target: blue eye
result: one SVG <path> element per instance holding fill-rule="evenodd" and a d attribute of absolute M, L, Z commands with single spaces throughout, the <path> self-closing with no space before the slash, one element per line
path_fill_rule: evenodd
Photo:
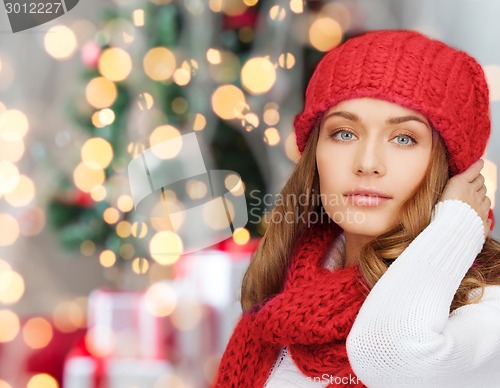
<path fill-rule="evenodd" d="M 349 130 L 345 129 L 340 129 L 335 131 L 328 136 L 332 138 L 340 141 L 347 142 L 357 139 L 355 134 Z M 396 142 L 399 145 L 403 147 L 412 147 L 418 143 L 414 137 L 408 134 L 400 134 L 392 139 L 397 139 Z"/>
<path fill-rule="evenodd" d="M 394 138 L 399 140 L 396 142 L 400 145 L 407 146 L 416 144 L 416 143 L 415 139 L 408 135 L 399 135 Z"/>
<path fill-rule="evenodd" d="M 340 138 L 341 140 L 345 141 L 349 141 L 356 137 L 355 136 L 352 132 L 345 130 L 339 130 L 330 135 L 330 137 L 334 138 L 339 139 L 339 138 L 336 136 L 340 134 Z"/>

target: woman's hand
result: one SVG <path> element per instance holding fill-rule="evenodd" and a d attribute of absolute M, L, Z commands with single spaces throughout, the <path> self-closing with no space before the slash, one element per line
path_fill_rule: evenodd
<path fill-rule="evenodd" d="M 447 199 L 457 199 L 467 203 L 476 211 L 483 221 L 485 237 L 490 233 L 491 221 L 488 217 L 491 201 L 486 195 L 486 186 L 484 185 L 485 179 L 480 173 L 480 172 L 484 165 L 484 161 L 480 158 L 465 171 L 450 178 L 444 190 L 440 200 L 443 201 Z"/>

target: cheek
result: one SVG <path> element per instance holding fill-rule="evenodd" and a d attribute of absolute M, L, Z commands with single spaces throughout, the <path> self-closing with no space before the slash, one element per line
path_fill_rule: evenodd
<path fill-rule="evenodd" d="M 320 191 L 324 194 L 341 189 L 342 183 L 345 187 L 345 183 L 348 182 L 348 174 L 351 170 L 347 163 L 347 158 L 342 156 L 340 152 L 328 152 L 328 150 L 323 150 L 323 152 L 318 152 L 316 159 L 318 173 L 320 184 Z"/>
<path fill-rule="evenodd" d="M 321 195 L 326 198 L 337 198 L 343 187 L 345 188 L 347 177 L 336 169 L 334 169 L 329 166 L 325 166 L 325 168 L 320 169 L 318 166 L 319 184 L 319 190 Z M 335 201 L 336 204 L 339 201 Z"/>
<path fill-rule="evenodd" d="M 399 181 L 394 186 L 400 193 L 404 197 L 412 196 L 421 184 L 425 176 L 428 164 L 429 163 L 420 163 L 424 159 L 415 157 L 404 162 L 395 163 L 393 169 L 394 177 Z"/>

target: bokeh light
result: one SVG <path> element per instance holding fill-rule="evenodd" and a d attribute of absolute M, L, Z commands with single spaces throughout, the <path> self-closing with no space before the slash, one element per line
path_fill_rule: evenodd
<path fill-rule="evenodd" d="M 204 223 L 214 230 L 221 230 L 229 228 L 229 219 L 234 219 L 234 207 L 229 199 L 225 199 L 224 203 L 227 208 L 226 212 L 220 212 L 220 206 L 214 206 L 212 202 L 208 202 L 204 204 L 202 209 L 203 221 Z"/>
<path fill-rule="evenodd" d="M 9 383 L 4 380 L 0 379 L 0 388 L 12 388 L 12 387 Z"/>
<path fill-rule="evenodd" d="M 158 378 L 155 382 L 153 387 L 151 388 L 163 388 L 167 387 L 172 388 L 190 388 L 190 384 L 183 379 L 183 378 L 172 372 L 169 372 L 169 373 L 162 376 Z"/>
<path fill-rule="evenodd" d="M 131 196 L 129 195 L 124 194 L 119 197 L 117 201 L 117 206 L 120 211 L 124 212 L 128 212 L 132 210 L 134 205 Z"/>
<path fill-rule="evenodd" d="M 279 143 L 280 139 L 279 131 L 275 128 L 273 127 L 269 127 L 271 128 L 267 128 L 264 132 L 264 140 L 268 145 L 273 146 L 277 145 Z"/>
<path fill-rule="evenodd" d="M 220 64 L 222 60 L 221 57 L 221 53 L 220 51 L 216 49 L 211 48 L 207 50 L 206 57 L 208 62 L 215 65 Z"/>
<path fill-rule="evenodd" d="M 144 26 L 144 10 L 142 9 L 136 9 L 132 12 L 133 24 L 136 26 L 141 27 L 139 26 Z"/>
<path fill-rule="evenodd" d="M 25 148 L 24 141 L 21 139 L 9 141 L 3 138 L 0 132 L 0 154 L 3 161 L 8 161 L 14 163 L 19 161 L 25 152 Z"/>
<path fill-rule="evenodd" d="M 189 83 L 191 79 L 191 75 L 190 71 L 184 68 L 179 68 L 177 69 L 176 69 L 173 75 L 173 79 L 176 84 L 180 86 L 184 86 L 188 84 Z"/>
<path fill-rule="evenodd" d="M 36 317 L 28 320 L 24 325 L 22 332 L 23 337 L 24 341 L 27 345 L 33 349 L 39 349 L 44 347 L 49 344 L 53 337 L 53 331 L 52 326 L 47 319 L 40 317 Z"/>
<path fill-rule="evenodd" d="M 296 138 L 294 133 L 293 132 L 288 135 L 285 141 L 285 152 L 288 158 L 292 161 L 296 163 L 299 160 L 300 156 L 296 143 Z"/>
<path fill-rule="evenodd" d="M 293 54 L 288 52 L 286 53 L 281 53 L 278 59 L 279 66 L 285 69 L 290 69 L 294 67 L 295 63 L 295 58 Z"/>
<path fill-rule="evenodd" d="M 137 103 L 141 111 L 142 110 L 149 110 L 153 107 L 154 103 L 154 99 L 152 95 L 146 92 L 144 93 L 139 94 Z"/>
<path fill-rule="evenodd" d="M 177 296 L 175 290 L 168 284 L 164 282 L 160 282 L 154 284 L 149 287 L 145 294 L 145 301 L 146 309 L 153 315 L 159 317 L 163 317 L 167 316 L 171 314 L 175 308 L 177 304 Z"/>
<path fill-rule="evenodd" d="M 246 102 L 244 93 L 237 87 L 233 85 L 222 85 L 216 89 L 212 95 L 211 101 L 214 112 L 220 117 L 227 120 L 240 117 L 243 111 L 246 107 Z"/>
<path fill-rule="evenodd" d="M 137 257 L 139 258 L 135 258 L 132 262 L 132 266 L 131 266 L 134 273 L 139 274 L 146 274 L 149 268 L 149 263 L 147 259 L 143 257 Z"/>
<path fill-rule="evenodd" d="M 200 131 L 204 129 L 206 125 L 206 120 L 205 116 L 199 113 L 197 115 L 196 113 L 195 119 L 193 125 L 193 130 L 196 131 Z"/>
<path fill-rule="evenodd" d="M 329 2 L 324 5 L 321 9 L 319 13 L 321 16 L 328 17 L 333 19 L 339 23 L 343 31 L 347 31 L 351 27 L 352 21 L 351 13 L 348 7 L 344 4 L 340 2 L 336 1 L 334 2 Z"/>
<path fill-rule="evenodd" d="M 101 325 L 89 329 L 85 336 L 85 344 L 90 354 L 94 356 L 99 358 L 110 357 L 117 345 L 117 334 L 108 327 Z M 96 337 L 106 338 L 106 341 L 99 342 L 95 341 Z"/>
<path fill-rule="evenodd" d="M 0 312 L 0 343 L 10 342 L 17 336 L 20 330 L 20 322 L 18 317 L 13 311 L 5 309 L 1 309 Z"/>
<path fill-rule="evenodd" d="M 131 227 L 131 235 L 137 238 L 143 238 L 147 235 L 148 231 L 148 227 L 146 223 L 144 222 L 134 221 Z"/>
<path fill-rule="evenodd" d="M 222 12 L 229 16 L 237 16 L 243 14 L 247 10 L 247 6 L 245 1 L 239 0 L 209 0 L 209 7 L 212 12 Z"/>
<path fill-rule="evenodd" d="M 103 108 L 107 108 L 113 104 L 117 97 L 117 89 L 115 84 L 111 81 L 104 77 L 98 77 L 91 79 L 86 88 L 86 97 L 89 104 L 99 109 Z"/>
<path fill-rule="evenodd" d="M 155 47 L 148 51 L 144 58 L 143 63 L 145 73 L 152 79 L 156 81 L 163 81 L 169 79 L 172 75 L 176 68 L 176 59 L 174 54 L 170 50 L 165 47 Z"/>
<path fill-rule="evenodd" d="M 96 25 L 89 20 L 83 19 L 73 21 L 70 26 L 70 27 L 75 34 L 78 44 L 80 47 L 91 40 L 95 36 L 97 29 Z"/>
<path fill-rule="evenodd" d="M 20 207 L 28 205 L 29 203 L 33 201 L 35 194 L 35 186 L 32 180 L 28 177 L 24 175 L 20 175 L 18 183 L 16 187 L 11 191 L 5 194 L 5 200 L 11 205 L 15 207 Z"/>
<path fill-rule="evenodd" d="M 241 41 L 245 43 L 249 43 L 253 40 L 254 36 L 254 31 L 252 28 L 245 26 L 238 31 L 238 37 Z"/>
<path fill-rule="evenodd" d="M 113 158 L 113 150 L 111 144 L 106 140 L 97 136 L 86 141 L 82 147 L 81 152 L 81 156 L 82 160 L 86 165 L 92 169 L 100 170 L 106 168 L 111 162 Z"/>
<path fill-rule="evenodd" d="M 172 159 L 178 155 L 182 148 L 182 139 L 180 131 L 176 128 L 170 125 L 163 125 L 154 129 L 154 130 L 150 136 L 149 141 L 151 147 L 158 145 L 168 140 L 168 147 L 156 147 L 152 148 L 153 153 L 159 158 L 164 159 Z"/>
<path fill-rule="evenodd" d="M 22 111 L 15 109 L 11 109 L 5 111 L 0 114 L 0 137 L 7 141 L 17 141 L 23 138 L 26 134 L 28 130 L 29 126 L 28 120 L 26 116 Z"/>
<path fill-rule="evenodd" d="M 112 81 L 122 81 L 127 78 L 132 70 L 132 60 L 129 54 L 124 49 L 114 47 L 103 50 L 99 59 L 98 66 L 99 71 L 103 76 Z"/>
<path fill-rule="evenodd" d="M 95 253 L 96 249 L 96 245 L 95 245 L 94 241 L 88 240 L 86 240 L 82 242 L 80 246 L 80 251 L 82 255 L 87 256 L 91 256 Z"/>
<path fill-rule="evenodd" d="M 86 320 L 84 312 L 82 308 L 79 304 L 74 301 L 65 301 L 58 304 L 52 313 L 54 324 L 57 328 L 59 330 L 66 333 L 75 331 L 79 328 L 83 328 L 86 324 Z"/>
<path fill-rule="evenodd" d="M 267 125 L 272 126 L 277 125 L 280 119 L 280 115 L 277 109 L 273 108 L 268 108 L 264 110 L 263 119 L 264 121 Z"/>
<path fill-rule="evenodd" d="M 304 9 L 303 5 L 303 0 L 290 0 L 290 7 L 291 11 L 297 14 L 298 14 L 302 13 Z"/>
<path fill-rule="evenodd" d="M 55 378 L 47 374 L 41 373 L 43 374 L 37 374 L 31 377 L 26 386 L 26 388 L 59 388 L 59 385 L 55 379 Z"/>
<path fill-rule="evenodd" d="M 19 223 L 20 230 L 20 234 L 27 237 L 34 236 L 40 234 L 43 230 L 46 224 L 46 217 L 45 208 L 38 206 L 30 206 L 25 209 L 18 215 L 17 219 Z"/>
<path fill-rule="evenodd" d="M 234 242 L 239 245 L 244 245 L 248 243 L 250 239 L 250 235 L 249 231 L 245 228 L 238 228 L 234 230 L 232 237 Z"/>
<path fill-rule="evenodd" d="M 260 121 L 258 116 L 254 113 L 252 112 L 246 113 L 242 121 L 242 125 L 248 124 L 253 127 L 255 128 L 259 126 Z"/>
<path fill-rule="evenodd" d="M 0 246 L 7 246 L 11 245 L 18 239 L 20 232 L 20 228 L 18 222 L 14 217 L 9 214 L 0 214 Z"/>
<path fill-rule="evenodd" d="M 271 19 L 274 20 L 280 21 L 284 20 L 284 19 L 286 15 L 286 11 L 282 6 L 278 5 L 275 5 L 271 7 L 269 13 Z"/>
<path fill-rule="evenodd" d="M 175 263 L 183 252 L 183 244 L 181 238 L 176 233 L 167 230 L 158 232 L 151 238 L 149 246 L 150 250 L 150 254 L 153 259 L 160 264 L 165 265 L 169 265 Z"/>
<path fill-rule="evenodd" d="M 14 190 L 18 185 L 20 180 L 20 176 L 19 171 L 16 165 L 10 162 L 6 161 L 0 161 L 0 194 L 8 193 Z"/>
<path fill-rule="evenodd" d="M 226 190 L 228 190 L 232 195 L 236 196 L 240 196 L 244 194 L 244 186 L 242 181 L 240 177 L 236 174 L 230 174 L 225 178 L 224 182 Z"/>
<path fill-rule="evenodd" d="M 97 112 L 98 116 L 99 122 L 103 126 L 109 125 L 113 123 L 115 119 L 115 115 L 114 111 L 108 108 L 105 108 Z"/>
<path fill-rule="evenodd" d="M 173 228 L 177 230 L 181 227 L 184 222 L 185 218 L 185 214 L 182 212 L 185 210 L 183 204 L 174 197 L 166 196 L 154 206 L 151 212 L 151 224 L 154 229 L 158 231 L 165 230 L 172 230 Z M 169 214 L 173 214 L 176 213 L 175 221 L 172 221 L 168 215 Z M 171 190 L 167 190 L 163 193 L 171 192 Z"/>
<path fill-rule="evenodd" d="M 328 51 L 339 44 L 342 40 L 343 35 L 341 25 L 335 20 L 328 17 L 319 17 L 313 21 L 309 29 L 309 39 L 312 46 L 318 50 L 324 52 Z"/>
<path fill-rule="evenodd" d="M 23 295 L 25 291 L 25 284 L 23 279 L 21 275 L 14 271 L 10 270 L 0 271 L 0 302 L 6 305 L 10 305 L 16 303 L 20 300 Z"/>
<path fill-rule="evenodd" d="M 190 179 L 186 184 L 186 188 L 188 195 L 191 199 L 201 199 L 205 197 L 208 192 L 208 190 L 207 185 L 203 182 L 198 180 L 192 179 Z"/>
<path fill-rule="evenodd" d="M 109 224 L 113 224 L 117 223 L 120 218 L 120 214 L 118 210 L 116 208 L 110 207 L 111 208 L 107 208 L 103 213 L 103 218 L 105 222 Z"/>
<path fill-rule="evenodd" d="M 76 50 L 77 45 L 77 41 L 76 37 L 74 33 L 69 27 L 62 25 L 58 25 L 50 28 L 47 32 L 44 37 L 44 46 L 48 54 L 54 58 L 58 60 L 62 60 L 70 58 Z"/>
<path fill-rule="evenodd" d="M 128 260 L 132 258 L 135 254 L 135 249 L 133 245 L 129 243 L 125 243 L 120 246 L 119 251 L 120 257 L 121 257 L 126 260 Z"/>
<path fill-rule="evenodd" d="M 99 169 L 90 168 L 86 163 L 82 162 L 83 163 L 78 164 L 73 173 L 73 179 L 76 186 L 78 188 L 84 192 L 89 193 L 97 186 L 102 185 L 105 180 L 105 175 L 103 170 Z"/>
<path fill-rule="evenodd" d="M 131 225 L 129 221 L 123 220 L 118 223 L 116 227 L 116 233 L 119 237 L 124 238 L 126 238 L 130 236 L 131 232 Z"/>
<path fill-rule="evenodd" d="M 264 57 L 254 57 L 246 61 L 241 70 L 241 78 L 244 88 L 252 94 L 262 94 L 268 92 L 274 84 L 276 80 L 276 70 L 270 60 Z"/>
<path fill-rule="evenodd" d="M 106 268 L 112 267 L 115 264 L 116 260 L 116 256 L 114 252 L 110 250 L 105 250 L 99 254 L 99 261 L 102 266 Z"/>
<path fill-rule="evenodd" d="M 177 97 L 173 99 L 171 104 L 173 112 L 179 115 L 180 115 L 186 112 L 188 108 L 188 104 L 186 99 L 183 97 Z"/>
<path fill-rule="evenodd" d="M 101 117 L 100 112 L 102 111 L 98 111 L 93 113 L 91 117 L 92 124 L 97 128 L 101 128 L 105 126 L 107 124 L 105 124 L 101 121 Z"/>
<path fill-rule="evenodd" d="M 6 261 L 0 258 L 0 274 L 3 271 L 10 271 L 12 269 L 9 263 Z"/>

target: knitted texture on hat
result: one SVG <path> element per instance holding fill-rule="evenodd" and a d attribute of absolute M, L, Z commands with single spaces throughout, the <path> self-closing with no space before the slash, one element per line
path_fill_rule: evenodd
<path fill-rule="evenodd" d="M 489 93 L 484 73 L 479 63 L 468 54 L 414 31 L 383 30 L 369 32 L 350 39 L 326 54 L 317 65 L 306 90 L 304 110 L 295 117 L 294 124 L 298 149 L 302 154 L 313 127 L 319 124 L 324 114 L 339 102 L 349 99 L 367 97 L 380 99 L 395 103 L 423 114 L 442 138 L 447 150 L 450 176 L 463 172 L 483 155 L 491 132 Z"/>
<path fill-rule="evenodd" d="M 322 262 L 330 245 L 339 233 L 341 228 L 331 225 L 308 228 L 295 248 L 282 292 L 270 299 L 260 308 L 256 308 L 243 314 L 232 335 L 221 361 L 215 383 L 216 387 L 264 387 L 282 346 L 287 346 L 291 357 L 305 376 L 321 378 L 324 374 L 347 378 L 342 381 L 356 381 L 355 375 L 351 368 L 347 355 L 345 342 L 358 312 L 366 297 L 366 293 L 360 283 L 362 276 L 357 265 L 337 269 L 330 271 L 322 266 Z M 335 384 L 336 387 L 365 387 L 360 381 L 358 384 Z"/>

